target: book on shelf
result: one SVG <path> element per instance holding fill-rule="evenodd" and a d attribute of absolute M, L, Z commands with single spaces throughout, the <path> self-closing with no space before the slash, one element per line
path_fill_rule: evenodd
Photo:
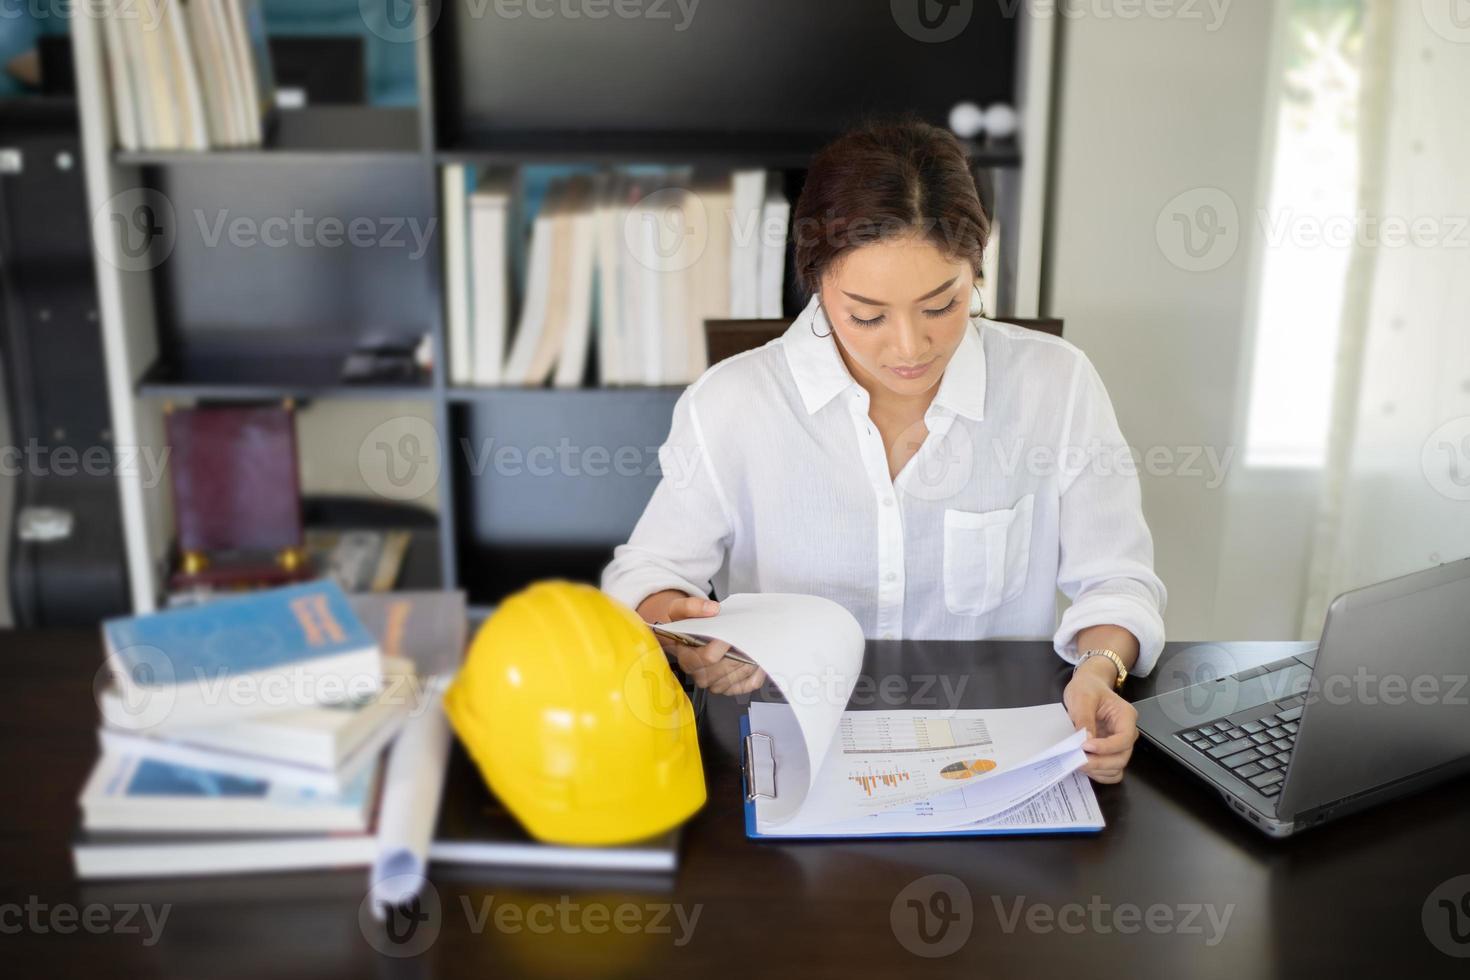
<path fill-rule="evenodd" d="M 632 324 L 638 340 L 635 346 L 639 360 L 626 365 L 625 383 L 655 385 L 661 382 L 666 332 L 664 298 L 659 263 L 659 215 L 650 201 L 655 191 L 640 183 L 637 200 L 631 203 L 623 222 L 628 259 L 623 284 L 633 299 Z"/>
<path fill-rule="evenodd" d="M 730 308 L 730 259 L 732 247 L 731 211 L 733 204 L 731 180 L 729 173 L 699 172 L 694 175 L 689 189 L 701 206 L 695 209 L 691 233 L 703 240 L 704 251 L 691 271 L 695 298 L 693 315 L 689 325 L 689 366 L 685 373 L 688 380 L 695 380 L 709 365 L 705 325 L 707 321 L 728 319 Z M 704 224 L 702 236 L 699 227 L 700 221 Z M 784 241 L 785 228 L 781 232 Z"/>
<path fill-rule="evenodd" d="M 574 180 L 571 185 L 565 220 L 568 239 L 569 269 L 565 282 L 566 304 L 563 324 L 559 333 L 559 344 L 552 344 L 555 363 L 551 381 L 558 388 L 580 388 L 585 375 L 590 351 L 593 321 L 594 281 L 597 231 L 595 205 L 600 189 L 601 179 L 590 180 Z"/>
<path fill-rule="evenodd" d="M 783 312 L 783 290 L 786 262 L 786 250 L 791 207 L 781 187 L 773 179 L 768 181 L 766 196 L 761 210 L 758 276 L 758 314 L 760 318 L 779 319 Z"/>
<path fill-rule="evenodd" d="M 732 203 L 731 208 L 732 242 L 730 278 L 730 319 L 754 319 L 760 316 L 759 301 L 761 230 L 760 226 L 766 198 L 767 172 L 757 169 L 735 171 L 732 178 Z"/>
<path fill-rule="evenodd" d="M 1000 218 L 996 216 L 991 219 L 990 236 L 983 253 L 980 281 L 984 316 L 993 319 L 999 315 L 999 297 L 1001 230 Z"/>
<path fill-rule="evenodd" d="M 468 197 L 470 260 L 472 290 L 469 350 L 473 361 L 471 379 L 476 386 L 500 384 L 505 360 L 508 309 L 510 304 L 507 249 L 512 183 L 511 172 L 501 169 L 488 169 L 478 174 L 473 192 Z"/>
<path fill-rule="evenodd" d="M 621 224 L 628 187 L 627 179 L 613 172 L 604 183 L 595 205 L 596 242 L 595 277 L 597 296 L 597 339 L 598 377 L 604 385 L 620 383 L 628 342 L 626 335 L 631 325 L 624 306 L 625 291 L 619 287 L 619 279 L 624 273 L 623 265 L 627 261 L 621 243 L 622 228 Z"/>
<path fill-rule="evenodd" d="M 525 339 L 530 352 L 521 371 L 512 371 L 507 380 L 516 384 L 539 385 L 551 379 L 560 386 L 574 386 L 580 383 L 586 352 L 585 331 L 589 329 L 592 270 L 593 241 L 592 183 L 587 177 L 574 177 L 556 186 L 543 207 L 550 212 L 550 247 L 538 255 L 550 265 L 545 280 L 548 292 L 540 332 Z M 579 359 L 575 344 L 577 335 L 584 337 Z M 567 380 L 574 373 L 575 381 Z"/>
<path fill-rule="evenodd" d="M 167 31 L 164 40 L 167 51 L 167 62 L 171 90 L 175 93 L 184 149 L 205 150 L 210 146 L 209 130 L 205 112 L 204 97 L 193 49 L 185 20 L 186 16 L 179 3 L 164 3 L 158 8 L 161 20 L 160 29 Z"/>
<path fill-rule="evenodd" d="M 412 539 L 412 532 L 404 529 L 356 529 L 308 528 L 304 533 L 305 548 L 313 566 L 323 575 L 334 579 L 345 592 L 384 592 L 392 589 L 397 582 Z"/>
<path fill-rule="evenodd" d="M 559 292 L 553 280 L 553 257 L 557 227 L 554 200 L 549 196 L 533 218 L 527 254 L 525 284 L 522 296 L 521 309 L 507 360 L 504 376 L 506 383 L 518 383 L 529 374 L 531 364 L 546 328 L 552 295 Z"/>
<path fill-rule="evenodd" d="M 444 166 L 441 176 L 444 236 L 445 288 L 446 320 L 448 355 L 447 372 L 451 384 L 457 386 L 470 385 L 474 377 L 474 368 L 470 313 L 470 276 L 469 267 L 467 169 L 464 165 L 455 163 Z"/>
<path fill-rule="evenodd" d="M 729 319 L 736 304 L 749 307 L 751 315 L 782 316 L 790 207 L 774 176 L 762 171 L 732 173 L 688 168 L 589 171 L 535 176 L 471 175 L 459 164 L 444 167 L 444 182 L 450 369 L 451 384 L 579 387 L 591 373 L 599 385 L 674 385 L 692 382 L 708 367 L 705 321 Z M 487 187 L 483 201 L 465 190 L 467 184 Z"/>
<path fill-rule="evenodd" d="M 144 137 L 135 101 L 130 95 L 134 83 L 130 74 L 130 59 L 126 57 L 124 29 L 118 18 L 112 15 L 117 0 L 107 0 L 103 7 L 102 29 L 109 89 L 109 101 L 119 147 L 128 151 L 136 151 L 143 145 Z"/>
<path fill-rule="evenodd" d="M 114 129 L 121 150 L 202 151 L 222 147 L 257 146 L 263 144 L 267 119 L 274 108 L 274 79 L 261 0 L 174 0 L 159 6 L 156 23 L 148 24 L 126 0 L 107 0 L 98 8 L 104 19 L 102 35 Z"/>

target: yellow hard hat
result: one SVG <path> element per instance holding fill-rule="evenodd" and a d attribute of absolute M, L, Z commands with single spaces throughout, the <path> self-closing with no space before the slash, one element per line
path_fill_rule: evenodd
<path fill-rule="evenodd" d="M 693 711 L 654 635 L 635 612 L 591 586 L 561 581 L 539 582 L 506 599 L 478 630 L 462 668 L 444 696 L 448 718 L 494 794 L 537 840 L 564 844 L 603 845 L 642 840 L 678 825 L 703 806 L 706 795 Z"/>

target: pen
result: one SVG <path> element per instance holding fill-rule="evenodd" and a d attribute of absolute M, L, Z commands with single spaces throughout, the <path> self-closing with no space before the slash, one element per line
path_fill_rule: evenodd
<path fill-rule="evenodd" d="M 705 645 L 707 641 L 701 640 L 696 637 L 670 630 L 659 624 L 652 624 L 651 628 L 655 634 L 683 646 L 697 647 Z M 752 666 L 758 666 L 755 662 L 732 648 L 726 653 L 722 659 L 730 659 L 740 663 Z M 668 655 L 673 659 L 673 654 Z"/>

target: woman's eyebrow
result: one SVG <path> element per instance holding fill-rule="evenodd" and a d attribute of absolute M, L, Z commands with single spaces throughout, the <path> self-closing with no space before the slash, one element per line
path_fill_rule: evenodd
<path fill-rule="evenodd" d="M 953 285 L 957 277 L 953 277 L 929 292 L 917 298 L 914 302 L 921 302 L 935 296 L 949 288 Z M 885 302 L 871 299 L 843 290 L 844 294 L 861 303 L 874 306 L 883 306 L 890 305 Z"/>

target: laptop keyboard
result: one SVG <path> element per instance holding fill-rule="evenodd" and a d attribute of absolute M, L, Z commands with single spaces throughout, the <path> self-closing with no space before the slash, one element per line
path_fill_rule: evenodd
<path fill-rule="evenodd" d="M 1179 732 L 1177 736 L 1268 797 L 1276 797 L 1280 792 L 1294 745 L 1305 698 L 1298 695 L 1190 729 Z"/>

